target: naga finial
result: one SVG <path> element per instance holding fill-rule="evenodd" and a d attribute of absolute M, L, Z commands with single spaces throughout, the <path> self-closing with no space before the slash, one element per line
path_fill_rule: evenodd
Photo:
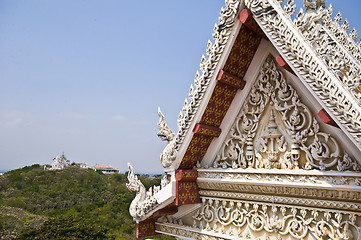
<path fill-rule="evenodd" d="M 141 217 L 143 217 L 145 213 L 142 207 L 142 203 L 144 202 L 146 195 L 146 191 L 144 186 L 135 174 L 133 168 L 129 162 L 128 164 L 129 171 L 128 174 L 128 182 L 125 186 L 129 189 L 128 190 L 136 192 L 136 195 L 130 205 L 129 210 L 130 215 L 132 216 L 134 220 L 139 221 Z"/>
<path fill-rule="evenodd" d="M 141 187 L 143 185 L 138 178 L 134 173 L 133 167 L 132 167 L 130 163 L 128 163 L 129 172 L 128 173 L 128 183 L 126 185 L 129 191 L 139 192 Z"/>
<path fill-rule="evenodd" d="M 157 134 L 158 137 L 161 138 L 162 141 L 168 141 L 168 142 L 172 141 L 175 135 L 172 131 L 168 126 L 166 122 L 165 117 L 161 111 L 159 106 L 158 108 L 158 112 L 159 120 L 158 124 L 157 124 L 160 131 Z"/>
<path fill-rule="evenodd" d="M 176 157 L 177 153 L 176 149 L 175 148 L 175 135 L 172 131 L 167 125 L 165 119 L 165 118 L 159 107 L 158 108 L 158 112 L 159 118 L 158 127 L 160 131 L 157 134 L 158 137 L 160 137 L 162 141 L 167 141 L 168 143 L 164 150 L 163 151 L 160 155 L 160 160 L 163 167 L 166 168 L 170 167 L 173 163 Z"/>

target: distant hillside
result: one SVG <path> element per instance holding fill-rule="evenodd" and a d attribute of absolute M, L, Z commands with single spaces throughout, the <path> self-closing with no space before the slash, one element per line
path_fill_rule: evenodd
<path fill-rule="evenodd" d="M 0 176 L 0 239 L 135 239 L 135 224 L 128 212 L 129 206 L 135 194 L 128 191 L 125 185 L 127 181 L 126 174 L 105 175 L 90 169 L 82 169 L 76 166 L 71 166 L 61 171 L 45 171 L 39 164 L 8 172 Z M 147 188 L 160 182 L 160 176 L 152 177 L 144 175 L 139 178 Z M 174 239 L 163 236 L 157 236 L 153 239 Z"/>

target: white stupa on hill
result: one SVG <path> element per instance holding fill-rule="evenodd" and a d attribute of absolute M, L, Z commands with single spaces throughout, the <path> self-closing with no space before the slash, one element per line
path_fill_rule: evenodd
<path fill-rule="evenodd" d="M 64 151 L 61 156 L 58 156 L 53 159 L 52 167 L 50 168 L 45 169 L 47 170 L 61 170 L 70 165 L 70 160 L 67 159 L 64 153 Z"/>

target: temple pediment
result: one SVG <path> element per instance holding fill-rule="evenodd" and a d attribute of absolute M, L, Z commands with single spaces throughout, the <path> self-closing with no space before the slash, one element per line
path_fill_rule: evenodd
<path fill-rule="evenodd" d="M 163 113 L 159 110 L 158 135 L 167 144 L 159 158 L 166 174 L 160 186 L 147 191 L 132 173 L 129 189 L 138 193 L 129 210 L 138 224 L 138 236 L 143 237 L 159 233 L 175 236 L 181 239 L 329 239 L 338 240 L 361 239 L 361 44 L 355 42 L 357 35 L 356 30 L 349 31 L 349 23 L 339 14 L 332 20 L 332 6 L 327 8 L 324 0 L 306 0 L 304 7 L 297 14 L 294 0 L 226 0 L 226 6 L 221 12 L 218 24 L 214 27 L 213 40 L 207 43 L 206 56 L 202 56 L 200 67 L 178 119 L 178 131 L 173 133 L 166 123 Z"/>
<path fill-rule="evenodd" d="M 252 86 L 246 99 L 229 132 L 211 166 L 215 168 L 230 168 L 235 169 L 239 168 L 270 169 L 297 169 L 326 171 L 330 170 L 341 171 L 361 171 L 361 166 L 344 148 L 335 134 L 322 131 L 323 122 L 319 120 L 307 105 L 303 103 L 299 93 L 286 79 L 285 75 L 278 68 L 275 60 L 270 54 L 262 65 L 256 80 Z"/>

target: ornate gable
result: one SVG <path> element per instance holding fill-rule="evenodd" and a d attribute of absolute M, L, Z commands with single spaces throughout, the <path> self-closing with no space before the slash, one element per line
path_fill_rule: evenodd
<path fill-rule="evenodd" d="M 295 12 L 295 2 L 292 0 L 288 0 L 283 9 L 281 4 L 284 0 L 246 0 L 245 3 L 253 14 L 256 21 L 278 50 L 300 78 L 307 84 L 327 108 L 328 112 L 333 115 L 342 128 L 351 136 L 360 149 L 361 145 L 361 129 L 360 74 L 361 70 L 360 59 L 361 50 L 360 47 L 360 41 L 356 43 L 357 34 L 355 29 L 348 34 L 349 24 L 346 20 L 340 27 L 342 19 L 342 15 L 338 13 L 333 21 L 331 17 L 332 13 L 332 7 L 325 9 L 325 1 L 315 0 L 309 0 L 305 1 L 306 13 L 301 9 L 292 22 L 292 17 Z"/>
<path fill-rule="evenodd" d="M 159 111 L 158 136 L 169 143 L 159 157 L 166 173 L 160 186 L 146 190 L 130 170 L 129 189 L 138 192 L 129 210 L 137 222 L 138 238 L 160 233 L 187 239 L 345 239 L 361 239 L 361 84 L 360 76 L 361 68 L 360 41 L 356 43 L 357 34 L 355 29 L 348 33 L 349 25 L 345 20 L 341 26 L 342 16 L 338 13 L 335 19 L 331 19 L 332 7 L 326 8 L 325 0 L 305 0 L 305 13 L 302 9 L 293 19 L 296 8 L 293 0 L 255 0 L 226 0 L 226 6 L 221 12 L 219 23 L 215 26 L 213 36 L 214 43 L 208 41 L 206 53 L 208 57 L 202 56 L 200 68 L 202 72 L 196 74 L 195 85 L 190 88 L 189 100 L 186 100 L 178 121 L 179 130 L 175 135 L 167 126 L 164 115 Z"/>
<path fill-rule="evenodd" d="M 308 170 L 315 169 L 323 171 L 328 170 L 342 171 L 346 170 L 361 171 L 361 165 L 344 151 L 335 136 L 321 131 L 319 122 L 307 106 L 303 104 L 296 90 L 288 83 L 281 71 L 277 70 L 275 61 L 270 55 L 264 63 L 244 105 L 230 131 L 213 164 L 213 168 L 222 168 L 287 169 L 303 169 Z"/>
<path fill-rule="evenodd" d="M 210 167 L 198 170 L 198 181 L 202 203 L 193 211 L 189 213 L 179 212 L 173 215 L 159 218 L 155 224 L 155 228 L 158 233 L 167 234 L 187 239 L 316 239 L 331 239 L 335 240 L 348 239 L 361 239 L 361 183 L 360 164 L 345 151 L 337 136 L 321 131 L 323 123 L 315 117 L 313 112 L 302 100 L 297 91 L 278 68 L 274 59 L 270 54 L 263 64 L 245 102 L 213 163 Z"/>

